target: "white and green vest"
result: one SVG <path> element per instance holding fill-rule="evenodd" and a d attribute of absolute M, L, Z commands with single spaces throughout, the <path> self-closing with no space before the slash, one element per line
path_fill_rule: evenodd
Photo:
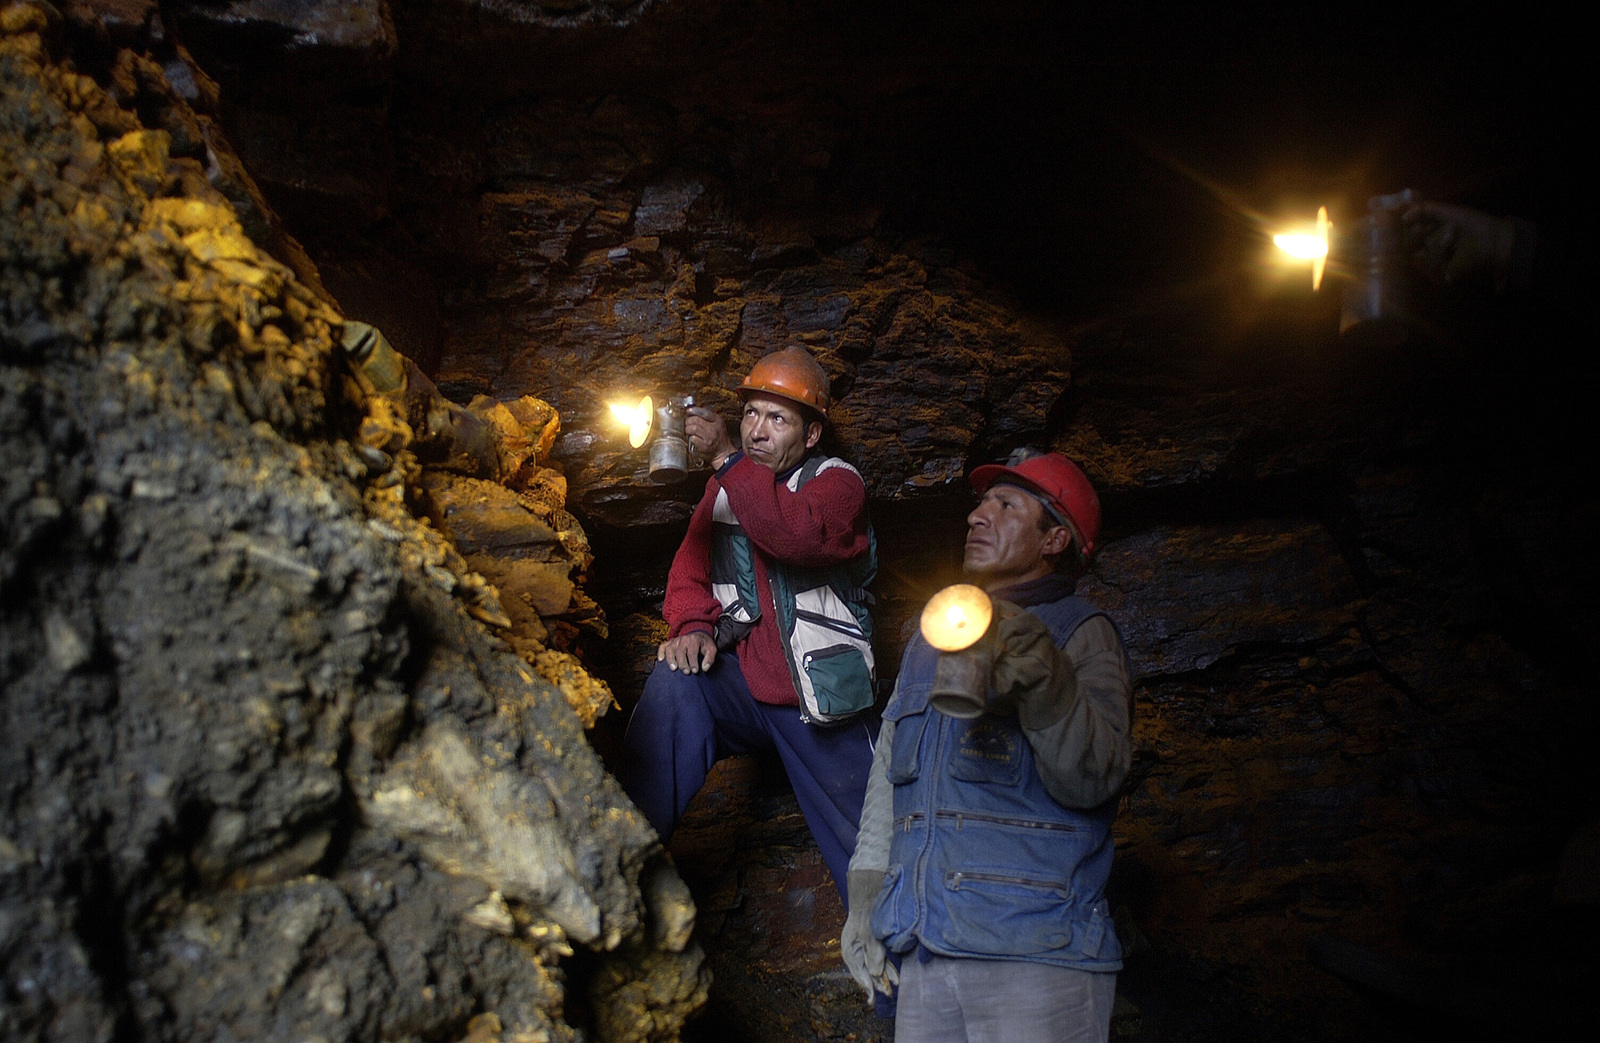
<path fill-rule="evenodd" d="M 871 596 L 866 589 L 876 573 L 876 540 L 869 524 L 867 552 L 849 562 L 824 568 L 806 568 L 769 560 L 768 574 L 791 676 L 799 696 L 802 717 L 811 724 L 838 724 L 872 707 L 875 691 L 875 660 L 872 645 Z M 718 648 L 731 649 L 750 632 L 761 615 L 754 572 L 754 548 L 734 513 L 725 488 L 719 490 L 713 506 L 711 590 L 723 608 L 715 631 Z M 794 493 L 824 470 L 839 466 L 860 474 L 842 459 L 817 455 L 806 458 L 784 484 Z"/>

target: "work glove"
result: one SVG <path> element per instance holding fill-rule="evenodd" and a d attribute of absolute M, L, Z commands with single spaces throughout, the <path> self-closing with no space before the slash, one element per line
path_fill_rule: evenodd
<path fill-rule="evenodd" d="M 875 991 L 891 998 L 898 983 L 898 970 L 888 960 L 886 946 L 872 933 L 871 914 L 882 885 L 884 874 L 881 870 L 852 870 L 847 873 L 847 895 L 849 910 L 840 941 L 842 958 L 853 979 L 864 989 L 867 1002 L 871 1006 Z"/>
<path fill-rule="evenodd" d="M 1050 631 L 1039 617 L 1005 601 L 995 601 L 994 606 L 994 661 L 991 673 L 991 712 L 1007 714 L 1016 712 L 1024 728 L 1037 728 L 1060 718 L 1064 711 L 1064 704 L 1076 696 L 1076 678 L 1070 662 L 1057 647 Z"/>
<path fill-rule="evenodd" d="M 1406 207 L 1400 213 L 1400 225 L 1404 243 L 1416 268 L 1434 284 L 1456 285 L 1489 282 L 1498 290 L 1504 290 L 1513 277 L 1513 260 L 1518 234 L 1518 224 L 1513 218 L 1500 218 L 1466 207 L 1420 200 Z"/>
<path fill-rule="evenodd" d="M 986 712 L 1004 715 L 1017 714 L 1023 727 L 1035 729 L 1060 719 L 1076 694 L 1076 676 L 1068 659 L 1056 648 L 1053 637 L 1043 621 L 1010 602 L 994 601 L 994 616 L 990 628 L 978 642 L 963 651 L 940 653 L 930 694 L 930 703 L 937 711 L 966 719 Z"/>
<path fill-rule="evenodd" d="M 960 651 L 939 653 L 929 700 L 934 709 L 952 716 L 971 718 L 986 712 L 1004 715 L 1019 714 L 1025 727 L 1034 727 L 1036 719 L 1048 723 L 1061 717 L 1060 704 L 1075 693 L 1075 678 L 1070 665 L 1056 647 L 1048 629 L 1038 617 L 1007 601 L 993 601 L 994 617 L 989 629 L 976 643 Z"/>

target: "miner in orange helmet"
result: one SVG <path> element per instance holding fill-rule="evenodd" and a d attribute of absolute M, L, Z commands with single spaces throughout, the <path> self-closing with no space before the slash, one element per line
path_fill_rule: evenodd
<path fill-rule="evenodd" d="M 959 652 L 938 652 L 919 634 L 908 647 L 882 725 L 847 888 L 852 896 L 840 946 L 847 968 L 875 1002 L 896 997 L 896 1043 L 1072 1043 L 1107 1040 L 1122 950 L 1104 893 L 1112 861 L 1111 823 L 1131 762 L 1131 671 L 1117 627 L 1095 606 L 1074 594 L 1076 578 L 1086 566 L 1100 533 L 1100 504 L 1091 484 L 1076 464 L 1061 454 L 1020 450 L 1005 463 L 979 466 L 970 477 L 981 500 L 969 515 L 963 570 L 993 598 L 994 625 L 977 644 Z M 966 657 L 961 675 L 977 682 L 965 707 L 934 701 L 951 675 L 952 656 Z"/>
<path fill-rule="evenodd" d="M 617 777 L 665 843 L 713 764 L 722 757 L 765 750 L 777 752 L 841 896 L 858 825 L 876 730 L 870 584 L 877 565 L 862 476 L 848 462 L 817 451 L 831 402 L 826 371 L 804 348 L 789 347 L 759 358 L 738 390 L 743 403 L 737 448 L 720 416 L 696 411 L 685 417 L 688 440 L 715 469 L 669 572 L 663 611 L 670 631 L 628 726 Z"/>

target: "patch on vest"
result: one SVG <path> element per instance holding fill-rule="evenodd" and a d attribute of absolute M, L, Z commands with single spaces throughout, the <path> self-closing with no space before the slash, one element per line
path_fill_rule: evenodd
<path fill-rule="evenodd" d="M 1011 730 L 1002 726 L 999 722 L 983 718 L 977 718 L 971 722 L 960 740 L 957 750 L 957 757 L 964 759 L 972 759 L 1009 766 L 1015 764 L 1019 757 L 1018 736 Z"/>

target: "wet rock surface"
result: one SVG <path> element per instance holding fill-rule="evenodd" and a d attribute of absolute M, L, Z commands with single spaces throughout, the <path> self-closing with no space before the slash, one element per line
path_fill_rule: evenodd
<path fill-rule="evenodd" d="M 51 52 L 52 10 L 17 4 L 3 10 L 3 353 L 0 389 L 0 672 L 6 736 L 0 747 L 0 948 L 5 966 L 0 1031 L 7 1039 L 440 1038 L 503 1032 L 506 1039 L 671 1037 L 704 995 L 699 953 L 687 941 L 693 906 L 650 865 L 655 839 L 593 756 L 566 698 L 472 616 L 471 586 L 440 535 L 417 520 L 404 497 L 419 469 L 397 419 L 342 363 L 340 313 L 248 238 L 232 205 L 157 131 Z"/>

